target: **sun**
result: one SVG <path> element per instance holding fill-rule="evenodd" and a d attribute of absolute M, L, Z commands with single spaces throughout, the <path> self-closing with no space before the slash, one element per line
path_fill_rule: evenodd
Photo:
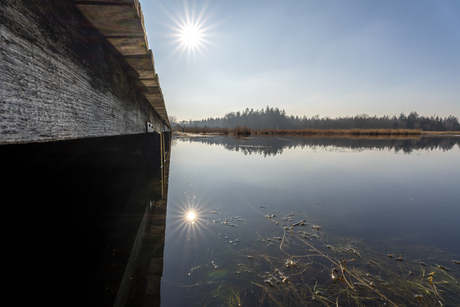
<path fill-rule="evenodd" d="M 190 49 L 199 47 L 201 43 L 202 45 L 203 39 L 203 31 L 198 25 L 192 24 L 189 24 L 182 26 L 180 32 L 180 37 L 181 43 L 184 47 Z"/>
<path fill-rule="evenodd" d="M 202 55 L 209 52 L 208 47 L 216 43 L 209 40 L 217 35 L 211 30 L 216 27 L 217 23 L 211 23 L 212 18 L 212 14 L 207 11 L 209 3 L 203 2 L 201 9 L 197 8 L 195 2 L 190 6 L 189 1 L 184 1 L 184 4 L 170 10 L 164 7 L 164 11 L 171 20 L 165 25 L 172 30 L 168 35 L 168 36 L 175 38 L 169 43 L 176 46 L 170 54 L 170 58 L 175 58 L 177 53 L 181 54 L 186 54 L 188 59 L 191 56 Z"/>

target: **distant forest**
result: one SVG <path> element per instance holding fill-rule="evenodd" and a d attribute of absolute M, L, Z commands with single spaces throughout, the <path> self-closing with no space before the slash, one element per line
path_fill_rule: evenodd
<path fill-rule="evenodd" d="M 372 117 L 366 114 L 362 114 L 351 117 L 342 117 L 334 118 L 326 117 L 320 118 L 318 114 L 312 117 L 287 116 L 284 110 L 276 108 L 271 108 L 267 106 L 265 109 L 255 110 L 248 108 L 242 112 L 232 112 L 228 113 L 222 118 L 210 118 L 197 121 L 182 121 L 176 124 L 179 127 L 222 128 L 227 128 L 231 129 L 245 126 L 252 130 L 263 129 L 420 129 L 424 131 L 460 131 L 460 124 L 458 118 L 451 115 L 447 117 L 431 116 L 432 117 L 419 116 L 417 112 L 410 112 L 408 116 L 402 113 L 398 116 L 394 116 Z"/>

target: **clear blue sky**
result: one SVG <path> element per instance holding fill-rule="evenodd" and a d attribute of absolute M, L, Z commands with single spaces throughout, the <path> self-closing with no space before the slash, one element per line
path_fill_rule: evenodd
<path fill-rule="evenodd" d="M 221 117 L 231 111 L 243 110 L 247 107 L 257 109 L 269 106 L 284 109 L 288 115 L 311 116 L 315 115 L 335 117 L 363 114 L 382 116 L 416 111 L 421 115 L 460 116 L 460 0 L 325 0 L 281 1 L 221 0 L 199 1 L 167 0 L 140 0 L 144 15 L 149 44 L 154 54 L 155 64 L 165 98 L 168 114 L 177 116 L 178 120 L 194 120 L 212 117 Z M 184 47 L 178 35 L 180 26 L 188 19 L 200 23 L 200 46 L 189 49 Z"/>

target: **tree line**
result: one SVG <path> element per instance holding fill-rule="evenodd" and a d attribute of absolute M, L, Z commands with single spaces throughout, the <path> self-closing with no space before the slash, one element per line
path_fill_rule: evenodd
<path fill-rule="evenodd" d="M 402 113 L 398 116 L 392 116 L 372 117 L 366 114 L 359 114 L 355 116 L 350 116 L 334 118 L 326 117 L 321 118 L 317 115 L 311 117 L 287 116 L 284 110 L 267 106 L 265 109 L 255 110 L 247 108 L 243 111 L 233 112 L 227 113 L 223 118 L 209 118 L 201 120 L 191 121 L 182 121 L 175 124 L 176 127 L 227 128 L 232 129 L 238 127 L 247 127 L 254 130 L 261 129 L 420 129 L 424 131 L 460 131 L 460 124 L 458 118 L 452 115 L 443 118 L 438 116 L 421 116 L 415 111 L 409 113 L 409 116 Z"/>

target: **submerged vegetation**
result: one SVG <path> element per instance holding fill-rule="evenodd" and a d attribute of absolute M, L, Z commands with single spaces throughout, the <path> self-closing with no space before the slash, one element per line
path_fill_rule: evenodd
<path fill-rule="evenodd" d="M 265 219 L 264 233 L 258 230 L 244 238 L 233 239 L 226 236 L 223 240 L 228 243 L 205 252 L 204 262 L 190 269 L 190 273 L 193 277 L 193 283 L 189 285 L 180 284 L 175 286 L 183 288 L 194 288 L 190 298 L 196 300 L 195 304 L 207 306 L 448 306 L 460 300 L 459 270 L 449 268 L 449 263 L 430 259 L 416 259 L 411 255 L 428 255 L 429 251 L 416 251 L 410 255 L 405 255 L 399 250 L 395 250 L 393 254 L 383 254 L 373 250 L 359 239 L 331 237 L 318 225 L 312 223 L 310 218 L 299 212 L 291 212 L 283 217 L 264 213 L 243 200 Z M 236 228 L 245 222 L 241 217 L 220 219 L 209 221 L 208 227 L 228 227 L 229 220 L 238 222 L 231 225 Z M 458 261 L 451 261 L 450 265 L 458 266 Z M 260 205 L 261 211 L 266 209 Z"/>

